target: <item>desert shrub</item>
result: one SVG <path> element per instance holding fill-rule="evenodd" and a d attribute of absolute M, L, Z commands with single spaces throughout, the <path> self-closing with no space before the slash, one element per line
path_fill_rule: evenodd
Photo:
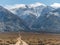
<path fill-rule="evenodd" d="M 38 45 L 46 45 L 42 42 L 44 41 L 38 41 Z"/>

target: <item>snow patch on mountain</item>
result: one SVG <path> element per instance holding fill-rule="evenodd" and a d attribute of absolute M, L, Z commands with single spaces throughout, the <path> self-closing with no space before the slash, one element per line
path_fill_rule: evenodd
<path fill-rule="evenodd" d="M 52 13 L 54 12 L 50 12 L 51 15 L 58 16 L 60 17 L 59 13 L 58 12 Z"/>
<path fill-rule="evenodd" d="M 47 6 L 45 4 L 38 2 L 34 4 L 30 4 L 29 6 L 33 8 L 35 7 L 42 6 L 40 5 Z"/>
<path fill-rule="evenodd" d="M 60 3 L 53 3 L 51 6 L 51 7 L 56 8 L 60 8 Z"/>

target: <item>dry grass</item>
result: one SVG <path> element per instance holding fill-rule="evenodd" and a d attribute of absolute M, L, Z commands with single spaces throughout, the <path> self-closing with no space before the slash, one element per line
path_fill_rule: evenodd
<path fill-rule="evenodd" d="M 16 33 L 11 33 L 13 32 L 9 33 L 0 33 L 0 45 L 4 45 L 15 44 L 17 40 L 16 39 L 18 38 L 18 34 Z"/>
<path fill-rule="evenodd" d="M 22 40 L 23 40 L 29 44 L 30 45 L 60 45 L 60 34 L 53 34 L 43 33 L 39 34 L 41 33 L 30 33 L 24 32 L 20 32 L 20 34 L 22 38 Z M 17 37 L 18 39 L 19 35 L 18 33 L 0 33 L 0 45 L 3 44 L 4 45 L 15 44 L 17 41 Z"/>
<path fill-rule="evenodd" d="M 41 33 L 28 33 L 22 32 L 24 33 L 20 33 L 22 37 L 22 39 L 28 43 L 30 45 L 60 45 L 60 34 L 53 34 L 43 33 L 39 34 Z"/>

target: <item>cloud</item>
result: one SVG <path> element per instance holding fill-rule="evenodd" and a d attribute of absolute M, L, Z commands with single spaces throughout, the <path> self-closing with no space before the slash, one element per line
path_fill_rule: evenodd
<path fill-rule="evenodd" d="M 30 4 L 30 7 L 34 7 L 41 6 L 41 5 L 46 6 L 45 4 L 38 2 L 34 4 Z"/>
<path fill-rule="evenodd" d="M 60 3 L 53 3 L 51 6 L 51 7 L 56 8 L 60 8 Z"/>
<path fill-rule="evenodd" d="M 26 8 L 25 5 L 26 4 L 17 4 L 13 5 L 5 5 L 5 8 L 10 9 L 21 8 Z"/>
<path fill-rule="evenodd" d="M 5 5 L 4 7 L 10 10 L 10 9 L 21 8 L 26 8 L 26 4 L 17 4 L 13 5 Z M 33 4 L 29 4 L 27 5 L 31 8 L 32 6 L 32 8 L 43 5 L 43 6 L 47 6 L 45 4 L 38 2 Z M 54 4 L 50 5 L 51 7 L 56 8 L 60 8 L 60 3 L 52 3 Z"/>
<path fill-rule="evenodd" d="M 16 4 L 14 5 L 5 5 L 5 8 L 10 9 L 21 8 L 26 8 L 26 4 Z M 33 7 L 42 6 L 40 5 L 47 6 L 45 4 L 38 2 L 34 4 L 28 4 L 29 7 Z"/>

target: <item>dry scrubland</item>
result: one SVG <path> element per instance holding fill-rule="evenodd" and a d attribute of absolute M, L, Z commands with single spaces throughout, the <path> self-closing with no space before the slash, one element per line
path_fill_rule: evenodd
<path fill-rule="evenodd" d="M 29 44 L 30 45 L 60 45 L 60 34 L 53 34 L 43 33 L 39 34 L 41 33 L 30 33 L 24 32 L 20 32 L 20 33 L 22 40 L 23 40 Z M 4 45 L 15 44 L 17 41 L 17 37 L 18 39 L 19 35 L 18 33 L 0 33 L 0 45 Z"/>
<path fill-rule="evenodd" d="M 54 34 L 42 33 L 41 34 L 37 33 L 20 33 L 22 37 L 22 39 L 28 43 L 30 45 L 60 45 L 60 34 Z"/>
<path fill-rule="evenodd" d="M 18 41 L 16 39 L 18 38 L 18 34 L 16 33 L 11 33 L 13 32 L 9 33 L 0 33 L 0 45 L 5 45 L 14 44 Z"/>

